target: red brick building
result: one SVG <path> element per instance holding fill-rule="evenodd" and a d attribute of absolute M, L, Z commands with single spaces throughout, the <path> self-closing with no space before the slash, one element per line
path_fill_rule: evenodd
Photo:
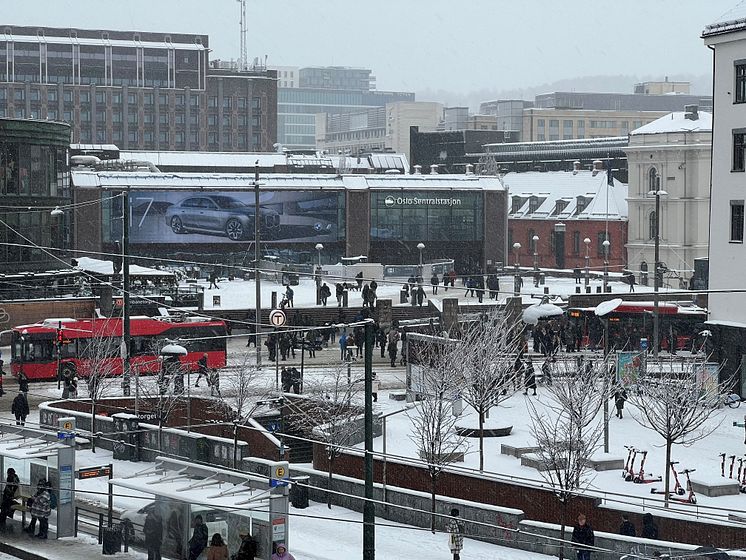
<path fill-rule="evenodd" d="M 510 256 L 506 264 L 513 265 L 516 261 L 516 255 L 521 266 L 531 266 L 536 258 L 539 267 L 572 269 L 585 266 L 587 255 L 591 269 L 602 270 L 604 263 L 604 241 L 608 239 L 608 259 L 610 272 L 620 272 L 626 264 L 627 221 L 627 185 L 613 179 L 610 183 L 600 161 L 596 163 L 596 169 L 590 171 L 509 173 L 502 178 L 509 191 L 508 248 Z M 514 247 L 517 242 L 521 248 Z"/>

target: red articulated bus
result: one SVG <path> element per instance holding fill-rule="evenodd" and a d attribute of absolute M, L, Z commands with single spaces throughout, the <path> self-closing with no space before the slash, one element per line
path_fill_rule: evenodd
<path fill-rule="evenodd" d="M 85 377 L 90 370 L 90 361 L 104 362 L 113 375 L 120 375 L 123 370 L 123 361 L 121 357 L 121 342 L 123 323 L 122 318 L 72 319 L 58 319 L 54 318 L 31 325 L 22 325 L 12 329 L 11 358 L 11 371 L 15 377 L 22 370 L 29 380 L 56 380 L 58 375 L 78 374 Z M 160 367 L 159 352 L 168 339 L 187 349 L 188 355 L 180 357 L 181 364 L 193 370 L 197 370 L 197 362 L 205 352 L 208 356 L 208 368 L 213 369 L 226 367 L 226 326 L 222 320 L 210 320 L 191 318 L 178 322 L 172 319 L 141 317 L 131 317 L 130 322 L 131 344 L 130 351 L 131 367 L 141 373 L 157 373 Z"/>
<path fill-rule="evenodd" d="M 608 321 L 610 348 L 620 350 L 640 350 L 640 338 L 647 338 L 652 349 L 654 304 L 650 301 L 623 301 L 605 316 Z M 659 302 L 658 310 L 659 316 L 659 326 L 660 348 L 666 350 L 691 350 L 692 340 L 703 327 L 707 318 L 707 310 L 687 302 Z M 580 329 L 584 346 L 599 348 L 603 346 L 604 323 L 595 313 L 596 307 L 587 308 L 572 308 L 567 310 L 567 315 L 575 329 Z"/>

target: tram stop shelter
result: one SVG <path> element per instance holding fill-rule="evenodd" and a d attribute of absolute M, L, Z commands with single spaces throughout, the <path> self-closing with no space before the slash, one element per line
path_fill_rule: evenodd
<path fill-rule="evenodd" d="M 16 496 L 17 505 L 14 509 L 21 514 L 22 523 L 29 519 L 27 500 L 35 494 L 39 480 L 44 479 L 48 481 L 52 490 L 57 495 L 57 508 L 52 510 L 49 521 L 56 528 L 55 537 L 73 536 L 73 515 L 75 487 L 74 482 L 75 456 L 74 452 L 76 445 L 87 444 L 87 440 L 77 438 L 74 432 L 74 419 L 61 419 L 71 424 L 57 433 L 15 425 L 0 423 L 0 473 L 2 473 L 2 487 L 4 487 L 7 470 L 12 467 L 19 478 L 19 486 Z"/>
<path fill-rule="evenodd" d="M 124 497 L 131 506 L 120 515 L 120 519 L 132 525 L 131 534 L 136 544 L 144 542 L 143 527 L 147 516 L 157 509 L 163 522 L 162 554 L 168 557 L 180 558 L 188 556 L 188 541 L 192 535 L 195 518 L 200 515 L 208 530 L 208 538 L 217 533 L 221 534 L 231 552 L 238 551 L 243 535 L 252 535 L 258 544 L 257 558 L 269 560 L 277 543 L 288 543 L 288 462 L 272 462 L 266 475 L 241 473 L 160 456 L 155 465 L 127 476 L 110 480 L 114 495 Z"/>

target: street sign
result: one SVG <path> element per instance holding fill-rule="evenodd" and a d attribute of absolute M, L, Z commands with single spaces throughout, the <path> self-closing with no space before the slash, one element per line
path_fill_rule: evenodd
<path fill-rule="evenodd" d="M 67 417 L 58 419 L 58 429 L 61 431 L 74 431 L 76 426 L 74 417 Z"/>
<path fill-rule="evenodd" d="M 283 310 L 275 309 L 270 312 L 269 317 L 270 324 L 274 327 L 281 327 L 285 325 L 286 321 L 286 316 Z"/>
<path fill-rule="evenodd" d="M 271 469 L 270 482 L 270 487 L 287 486 L 289 477 L 289 466 L 288 462 L 280 462 L 272 465 Z"/>
<path fill-rule="evenodd" d="M 648 348 L 648 339 L 646 338 L 641 338 L 640 341 L 640 347 L 643 352 L 647 350 Z"/>
<path fill-rule="evenodd" d="M 97 466 L 93 467 L 81 468 L 76 471 L 76 475 L 78 479 L 85 479 L 101 477 L 109 477 L 111 473 L 111 467 L 108 465 L 104 466 Z"/>

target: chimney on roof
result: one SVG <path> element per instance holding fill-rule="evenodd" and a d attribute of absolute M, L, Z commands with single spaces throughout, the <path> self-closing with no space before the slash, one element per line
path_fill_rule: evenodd
<path fill-rule="evenodd" d="M 698 110 L 698 105 L 692 104 L 694 105 L 685 105 L 685 111 L 684 118 L 690 120 L 695 121 L 699 119 Z"/>
<path fill-rule="evenodd" d="M 593 164 L 593 168 L 592 175 L 594 177 L 601 171 L 603 171 L 603 162 L 600 160 L 594 160 Z"/>
<path fill-rule="evenodd" d="M 573 162 L 573 175 L 577 175 L 578 173 L 581 169 L 581 162 L 576 160 L 576 161 Z"/>
<path fill-rule="evenodd" d="M 430 166 L 431 172 L 430 170 L 430 174 L 438 174 L 438 165 L 436 164 L 431 164 Z"/>
<path fill-rule="evenodd" d="M 469 163 L 470 164 L 466 164 L 465 169 L 465 174 L 468 175 L 473 175 L 473 165 Z"/>
<path fill-rule="evenodd" d="M 421 171 L 422 167 L 421 165 L 415 165 L 414 168 L 414 174 L 417 175 L 421 175 Z"/>

